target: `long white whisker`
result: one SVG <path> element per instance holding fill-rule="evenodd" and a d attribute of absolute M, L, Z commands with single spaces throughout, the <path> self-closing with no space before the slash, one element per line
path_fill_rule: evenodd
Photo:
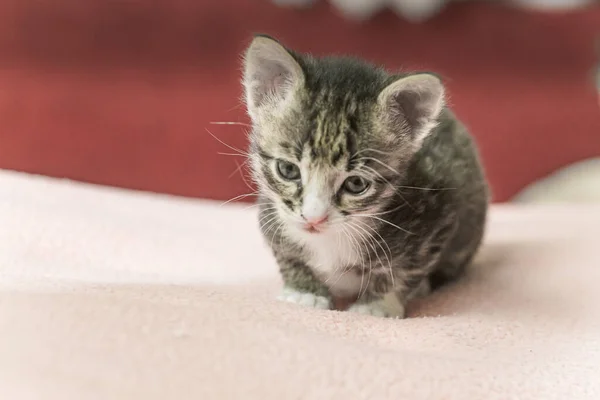
<path fill-rule="evenodd" d="M 361 216 L 375 219 L 382 222 L 387 224 L 400 230 L 404 232 L 409 234 L 414 235 L 414 233 L 409 231 L 381 218 L 378 217 L 373 215 L 363 214 L 354 214 L 354 216 Z"/>
<path fill-rule="evenodd" d="M 345 266 L 341 275 L 340 274 L 340 278 L 347 273 L 352 270 L 351 260 L 347 258 Z M 345 228 L 342 223 L 341 229 L 342 227 L 342 232 L 348 240 L 350 243 L 350 239 L 347 232 Z"/>
<path fill-rule="evenodd" d="M 330 274 L 328 278 L 324 281 L 324 284 L 327 284 L 332 277 L 337 273 L 340 267 L 340 265 L 336 265 L 334 270 L 333 274 Z M 339 235 L 337 235 L 336 246 L 336 253 L 340 254 L 340 242 L 341 240 Z M 334 284 L 334 285 L 338 283 L 340 278 L 338 278 L 338 279 Z"/>
<path fill-rule="evenodd" d="M 249 158 L 247 154 L 236 153 L 218 152 L 217 153 L 218 155 L 233 156 Z"/>
<path fill-rule="evenodd" d="M 386 256 L 388 262 L 388 266 L 393 287 L 395 287 L 395 281 L 393 272 L 391 259 L 392 257 L 392 253 L 390 248 L 386 241 L 383 238 L 379 232 L 367 224 L 357 219 L 355 222 L 363 225 L 367 228 L 373 231 L 381 240 L 381 242 L 375 241 L 379 246 Z M 381 243 L 382 241 L 385 245 L 387 249 L 387 254 Z"/>
<path fill-rule="evenodd" d="M 261 225 L 261 223 L 264 219 L 269 218 L 274 216 L 278 213 L 276 211 L 272 211 L 264 215 L 258 221 L 260 227 Z"/>
<path fill-rule="evenodd" d="M 263 234 L 266 236 L 272 229 L 275 225 L 276 227 L 280 221 L 278 221 L 277 216 L 274 216 L 274 217 L 268 220 L 264 225 L 268 227 L 265 229 Z"/>
<path fill-rule="evenodd" d="M 246 123 L 236 122 L 230 122 L 226 121 L 222 122 L 220 121 L 217 121 L 213 122 L 209 122 L 210 124 L 217 125 L 236 125 L 248 127 L 251 127 L 251 125 Z"/>
<path fill-rule="evenodd" d="M 368 215 L 372 216 L 376 216 L 385 215 L 396 211 L 400 209 L 409 203 L 404 203 L 391 210 L 383 212 L 371 214 Z"/>
<path fill-rule="evenodd" d="M 266 226 L 268 223 L 277 218 L 277 211 L 272 211 L 268 213 L 260 218 L 258 222 L 259 222 L 259 226 Z M 266 219 L 268 218 L 270 219 L 266 222 L 262 224 L 261 223 L 261 222 Z"/>
<path fill-rule="evenodd" d="M 230 112 L 243 106 L 244 106 L 244 103 L 240 102 L 240 103 L 235 106 L 234 106 L 227 110 L 227 112 Z"/>
<path fill-rule="evenodd" d="M 350 263 L 350 260 L 348 259 L 345 264 L 342 268 L 342 272 L 339 274 L 337 280 L 331 285 L 335 286 L 346 274 L 352 270 Z M 350 239 L 343 224 L 341 225 L 342 233 L 345 235 L 350 243 Z M 337 270 L 339 268 L 336 268 L 336 272 Z M 328 278 L 327 282 L 330 278 Z"/>
<path fill-rule="evenodd" d="M 253 196 L 258 196 L 258 193 L 256 192 L 252 193 L 249 193 L 236 196 L 222 203 L 220 206 L 222 206 L 234 201 L 248 197 Z"/>
<path fill-rule="evenodd" d="M 285 225 L 285 221 L 281 221 L 281 222 L 274 232 L 271 242 L 271 248 L 273 247 L 274 241 L 277 236 L 278 232 L 280 232 L 284 226 Z"/>
<path fill-rule="evenodd" d="M 260 210 L 260 211 L 264 212 L 268 211 L 272 211 L 276 209 L 278 207 L 274 206 L 269 206 L 271 207 L 265 207 Z M 260 204 L 254 204 L 250 206 L 244 208 L 244 210 L 246 210 L 253 207 L 260 206 L 262 205 Z"/>
<path fill-rule="evenodd" d="M 263 205 L 269 205 L 273 206 L 275 204 L 272 202 L 269 201 L 265 202 L 257 202 L 246 207 L 243 209 L 246 210 L 255 207 L 257 207 Z"/>
<path fill-rule="evenodd" d="M 244 180 L 243 175 L 241 170 L 243 167 L 248 161 L 249 160 L 245 160 L 243 163 L 239 164 L 236 159 L 235 161 L 237 168 L 228 176 L 228 180 L 229 179 L 238 172 L 240 172 L 241 175 Z M 247 186 L 249 186 L 246 181 Z"/>
<path fill-rule="evenodd" d="M 369 151 L 375 153 L 386 155 L 388 155 L 392 154 L 391 152 L 387 152 L 375 149 L 369 148 L 365 148 L 367 149 L 363 149 L 357 152 L 352 155 L 353 158 L 365 152 Z"/>
<path fill-rule="evenodd" d="M 458 188 L 427 188 L 423 187 L 405 186 L 398 186 L 398 188 L 405 189 L 411 189 L 427 191 L 440 191 L 451 190 L 455 190 Z"/>
<path fill-rule="evenodd" d="M 387 164 L 382 161 L 377 159 L 373 157 L 361 157 L 360 160 L 370 160 L 375 162 L 379 164 L 388 169 L 395 174 L 399 174 L 399 172 Z"/>
<path fill-rule="evenodd" d="M 363 253 L 363 246 L 361 246 L 361 242 L 351 233 L 353 232 L 346 231 L 345 227 L 350 227 L 346 222 L 342 227 L 343 231 L 345 231 L 351 241 L 358 249 L 359 253 Z M 361 267 L 360 271 L 361 275 L 361 281 L 358 294 L 358 298 L 360 298 L 362 290 L 362 288 L 364 280 L 364 272 L 362 266 Z M 367 252 L 369 258 L 370 264 L 371 262 L 370 252 L 369 254 L 367 250 Z"/>
<path fill-rule="evenodd" d="M 239 172 L 243 182 L 250 190 L 254 190 L 254 188 L 250 185 L 246 179 L 242 170 L 243 166 L 247 163 L 248 159 L 246 159 L 242 164 L 238 164 L 237 160 L 234 160 L 237 166 L 236 170 L 228 177 L 228 179 L 232 177 L 236 172 Z"/>
<path fill-rule="evenodd" d="M 353 224 L 356 228 L 361 229 L 365 234 L 370 243 L 373 250 L 382 268 L 384 264 L 379 255 L 379 253 L 376 248 L 375 245 L 376 244 L 379 246 L 386 256 L 391 269 L 391 262 L 389 258 L 385 252 L 383 248 L 373 237 L 370 233 L 358 224 L 355 225 Z M 393 283 L 393 279 L 392 277 L 392 281 Z M 356 222 L 358 221 L 353 221 Z"/>
<path fill-rule="evenodd" d="M 396 190 L 396 187 L 395 187 L 390 183 L 388 179 L 387 179 L 377 171 L 371 167 L 364 165 L 361 167 L 366 169 L 380 179 L 381 179 L 394 190 Z"/>
<path fill-rule="evenodd" d="M 359 236 L 362 240 L 361 240 L 363 244 L 367 254 L 369 258 L 369 272 L 367 284 L 365 287 L 364 291 L 365 292 L 361 294 L 362 290 L 362 285 L 364 277 L 364 273 L 361 277 L 361 284 L 358 297 L 359 299 L 361 298 L 363 294 L 366 294 L 370 280 L 370 277 L 372 269 L 372 259 L 369 251 L 366 247 L 365 237 L 350 223 L 347 224 L 348 227 L 353 229 Z"/>
<path fill-rule="evenodd" d="M 237 148 L 230 145 L 226 143 L 217 137 L 206 128 L 205 127 L 206 132 L 210 134 L 213 138 L 223 145 L 232 150 L 248 157 L 250 157 L 250 154 Z"/>
<path fill-rule="evenodd" d="M 374 169 L 366 165 L 363 165 L 362 168 L 368 169 L 370 172 L 374 174 L 381 179 L 387 184 L 390 186 L 390 187 L 394 192 L 396 194 L 412 209 L 414 209 L 402 195 L 397 191 L 397 187 L 396 187 L 390 183 L 388 179 L 387 179 L 380 173 Z"/>

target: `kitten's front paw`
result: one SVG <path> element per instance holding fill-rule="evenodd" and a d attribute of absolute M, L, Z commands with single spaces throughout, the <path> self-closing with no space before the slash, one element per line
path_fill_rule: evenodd
<path fill-rule="evenodd" d="M 404 318 L 405 310 L 404 306 L 399 301 L 394 293 L 390 293 L 380 300 L 367 303 L 356 303 L 349 307 L 348 311 L 371 316 L 386 318 Z"/>
<path fill-rule="evenodd" d="M 307 292 L 302 292 L 291 288 L 285 287 L 280 295 L 278 296 L 278 300 L 284 301 L 301 305 L 314 308 L 327 310 L 331 308 L 331 302 L 327 297 L 315 295 L 315 294 Z"/>
<path fill-rule="evenodd" d="M 385 308 L 378 301 L 373 303 L 359 304 L 355 304 L 349 307 L 348 310 L 349 312 L 353 312 L 365 315 L 370 315 L 372 316 L 385 318 L 390 316 Z"/>

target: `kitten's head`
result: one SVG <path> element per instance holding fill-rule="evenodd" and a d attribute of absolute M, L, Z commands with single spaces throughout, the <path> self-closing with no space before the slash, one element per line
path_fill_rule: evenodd
<path fill-rule="evenodd" d="M 386 206 L 395 193 L 394 183 L 401 180 L 408 162 L 435 125 L 444 104 L 444 89 L 439 79 L 432 74 L 390 75 L 382 70 L 354 59 L 337 57 L 315 58 L 290 51 L 275 40 L 265 36 L 256 36 L 245 55 L 243 84 L 245 88 L 247 108 L 253 124 L 251 136 L 251 162 L 254 178 L 263 197 L 273 204 L 275 213 L 300 235 L 338 229 L 348 218 L 364 218 L 368 221 Z"/>

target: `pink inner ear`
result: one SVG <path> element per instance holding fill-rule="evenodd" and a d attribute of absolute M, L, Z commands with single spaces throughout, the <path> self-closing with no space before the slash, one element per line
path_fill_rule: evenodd
<path fill-rule="evenodd" d="M 272 95 L 279 99 L 283 99 L 285 95 L 286 84 L 288 83 L 290 72 L 285 70 L 284 66 L 278 64 L 266 65 L 267 61 L 263 61 L 263 70 L 257 72 L 254 78 L 258 83 L 253 90 L 254 104 L 256 106 L 262 106 Z"/>
<path fill-rule="evenodd" d="M 270 86 L 269 91 L 271 91 L 275 94 L 283 94 L 283 88 L 286 83 L 286 76 L 282 73 L 278 73 L 273 79 Z"/>

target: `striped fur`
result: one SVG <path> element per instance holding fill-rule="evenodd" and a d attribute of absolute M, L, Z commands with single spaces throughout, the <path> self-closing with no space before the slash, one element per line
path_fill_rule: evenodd
<path fill-rule="evenodd" d="M 443 87 L 438 78 L 430 74 L 392 74 L 356 59 L 344 57 L 316 58 L 291 51 L 269 37 L 257 36 L 247 51 L 244 68 L 244 82 L 248 111 L 253 123 L 250 152 L 253 175 L 260 192 L 260 227 L 278 262 L 288 295 L 291 290 L 305 295 L 285 297 L 307 299 L 306 294 L 315 296 L 314 304 L 335 306 L 340 299 L 351 299 L 350 310 L 386 316 L 402 316 L 407 301 L 431 285 L 436 286 L 461 274 L 477 250 L 483 235 L 489 196 L 486 182 L 474 143 L 464 127 L 443 103 Z M 302 216 L 309 202 L 315 201 L 327 209 L 328 220 L 322 232 L 312 233 L 305 231 Z M 292 181 L 282 178 L 276 167 L 280 159 L 299 167 L 301 178 Z M 357 176 L 369 183 L 368 189 L 357 196 L 344 189 L 345 179 Z M 399 306 L 393 312 L 383 302 L 392 293 Z"/>

